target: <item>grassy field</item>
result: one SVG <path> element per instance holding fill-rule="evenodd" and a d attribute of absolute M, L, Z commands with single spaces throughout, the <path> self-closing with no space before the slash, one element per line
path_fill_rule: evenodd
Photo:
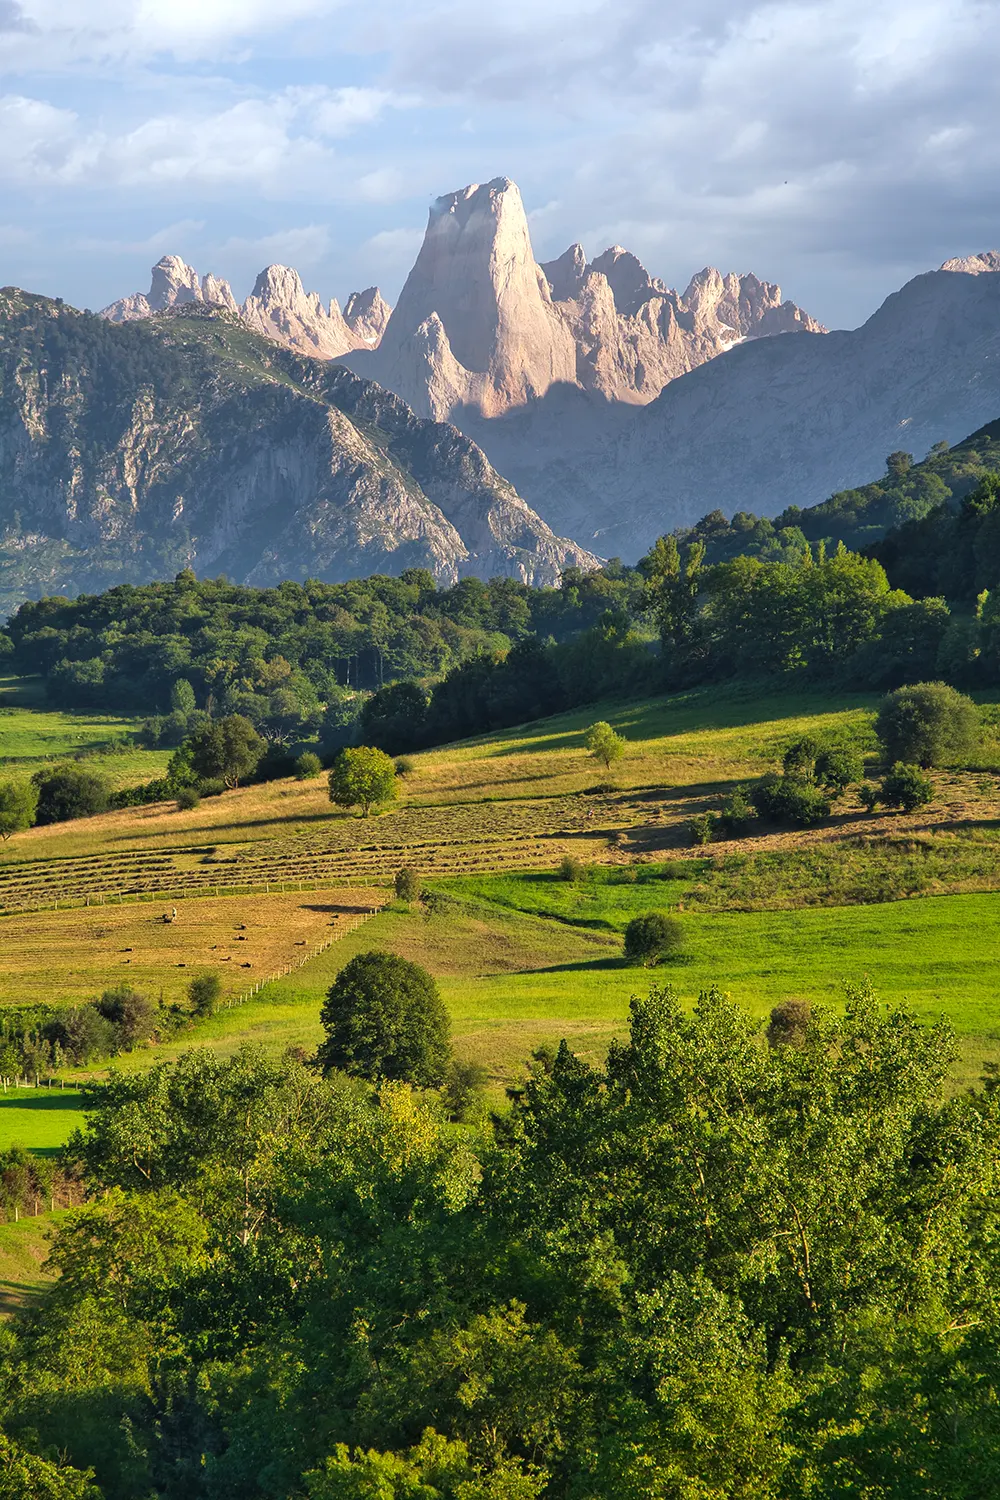
<path fill-rule="evenodd" d="M 171 752 L 122 746 L 124 741 L 138 727 L 139 719 L 110 716 L 66 713 L 49 708 L 38 680 L 0 677 L 0 763 L 7 779 L 28 778 L 43 765 L 85 755 L 115 789 L 147 781 L 164 773 Z"/>
<path fill-rule="evenodd" d="M 49 1250 L 48 1237 L 65 1216 L 65 1211 L 57 1211 L 23 1219 L 16 1223 L 0 1224 L 0 1317 L 8 1316 L 27 1307 L 31 1301 L 53 1279 L 44 1266 Z"/>
<path fill-rule="evenodd" d="M 181 1000 L 192 978 L 204 972 L 219 973 L 225 996 L 237 994 L 302 959 L 316 947 L 384 900 L 383 893 L 333 888 L 304 894 L 271 895 L 264 901 L 239 895 L 179 902 L 176 919 L 166 924 L 162 918 L 174 909 L 161 903 L 145 902 L 7 917 L 0 924 L 5 957 L 0 980 L 0 1004 L 74 1004 L 124 981 L 167 1004 Z"/>
<path fill-rule="evenodd" d="M 80 1120 L 82 1097 L 77 1088 L 42 1088 L 9 1089 L 0 1095 L 0 1151 L 18 1145 L 36 1152 L 51 1153 L 63 1145 Z"/>
<path fill-rule="evenodd" d="M 80 894 L 182 888 L 178 922 L 164 927 L 154 903 L 0 916 L 6 963 L 0 1002 L 83 997 L 122 977 L 170 1001 L 204 968 L 218 968 L 232 989 L 281 968 L 329 930 L 331 905 L 364 905 L 378 897 L 336 886 L 338 879 L 386 885 L 403 864 L 419 871 L 440 898 L 434 911 L 389 909 L 247 1003 L 115 1065 L 130 1069 L 201 1043 L 225 1052 L 250 1039 L 275 1050 L 316 1045 L 320 1001 L 340 965 L 361 948 L 385 946 L 417 959 L 436 975 L 451 1011 L 458 1052 L 485 1061 L 498 1085 L 518 1075 L 532 1046 L 564 1036 L 595 1057 L 624 1023 L 630 994 L 649 986 L 650 974 L 622 966 L 620 932 L 635 912 L 664 906 L 681 910 L 686 930 L 684 955 L 655 974 L 689 997 L 716 983 L 760 1015 L 789 994 L 839 1004 L 842 981 L 871 976 L 889 1000 L 908 1000 L 923 1016 L 949 1015 L 964 1039 L 966 1077 L 997 1052 L 1000 885 L 1000 802 L 994 775 L 960 770 L 937 774 L 935 802 L 910 817 L 873 816 L 844 803 L 826 828 L 796 832 L 768 830 L 702 851 L 690 847 L 686 821 L 733 785 L 777 764 L 788 743 L 806 733 L 873 751 L 872 698 L 736 693 L 719 689 L 626 705 L 605 705 L 414 757 L 398 808 L 366 821 L 331 809 L 323 779 L 243 788 L 183 813 L 166 806 L 137 808 L 20 835 L 0 852 L 0 900 Z M 630 748 L 612 783 L 584 749 L 585 728 L 605 716 L 626 736 Z M 552 873 L 566 852 L 594 867 L 580 882 L 561 882 Z M 996 753 L 997 706 L 987 705 L 983 765 Z M 215 896 L 212 887 L 260 882 L 254 896 Z M 307 894 L 262 889 L 291 877 L 316 888 Z M 247 923 L 249 943 L 237 943 L 240 922 Z M 30 751 L 30 722 L 20 749 Z"/>

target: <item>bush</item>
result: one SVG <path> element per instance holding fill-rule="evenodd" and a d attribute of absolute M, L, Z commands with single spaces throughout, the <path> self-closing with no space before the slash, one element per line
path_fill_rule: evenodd
<path fill-rule="evenodd" d="M 225 782 L 220 778 L 205 778 L 198 782 L 197 789 L 201 797 L 207 798 L 221 795 L 226 789 Z"/>
<path fill-rule="evenodd" d="M 806 736 L 792 743 L 785 752 L 783 759 L 783 773 L 787 778 L 808 781 L 814 780 L 816 762 L 820 747 L 813 738 Z"/>
<path fill-rule="evenodd" d="M 578 881 L 584 873 L 584 865 L 578 858 L 566 853 L 561 859 L 558 871 L 560 879 L 570 882 Z"/>
<path fill-rule="evenodd" d="M 96 1058 L 106 1056 L 116 1049 L 116 1028 L 91 1002 L 59 1011 L 46 1029 L 50 1041 L 75 1064 L 86 1064 Z"/>
<path fill-rule="evenodd" d="M 714 836 L 716 825 L 719 820 L 715 813 L 708 811 L 694 815 L 689 821 L 688 827 L 692 843 L 696 845 L 706 845 L 711 843 Z"/>
<path fill-rule="evenodd" d="M 650 965 L 660 962 L 679 951 L 683 938 L 683 925 L 678 919 L 664 912 L 652 912 L 637 916 L 628 923 L 625 933 L 625 957 L 629 962 Z"/>
<path fill-rule="evenodd" d="M 738 786 L 724 800 L 718 818 L 718 825 L 727 836 L 738 837 L 747 830 L 756 815 L 756 811 L 746 787 Z"/>
<path fill-rule="evenodd" d="M 835 747 L 823 751 L 816 757 L 815 768 L 815 780 L 833 794 L 841 795 L 852 785 L 862 780 L 864 775 L 864 764 L 861 755 L 856 751 L 847 747 Z"/>
<path fill-rule="evenodd" d="M 768 773 L 751 789 L 750 798 L 759 815 L 771 821 L 802 827 L 813 826 L 831 815 L 831 803 L 821 789 L 810 783 L 797 778 Z"/>
<path fill-rule="evenodd" d="M 0 839 L 5 841 L 15 833 L 26 830 L 33 825 L 37 813 L 39 798 L 39 788 L 31 781 L 23 782 L 7 781 L 0 783 Z"/>
<path fill-rule="evenodd" d="M 858 799 L 862 806 L 869 812 L 873 812 L 880 801 L 880 792 L 879 787 L 868 782 L 864 782 L 858 789 Z"/>
<path fill-rule="evenodd" d="M 879 789 L 879 800 L 886 806 L 908 813 L 930 802 L 933 796 L 933 785 L 917 766 L 897 763 L 884 778 Z"/>
<path fill-rule="evenodd" d="M 208 1016 L 214 1013 L 222 996 L 222 985 L 220 977 L 216 974 L 204 974 L 193 979 L 188 987 L 188 998 L 193 1013 L 199 1017 Z"/>
<path fill-rule="evenodd" d="M 109 787 L 101 776 L 73 765 L 62 765 L 36 772 L 32 780 L 38 792 L 36 822 L 41 825 L 64 821 L 97 814 L 107 810 L 110 799 Z"/>
<path fill-rule="evenodd" d="M 412 774 L 415 770 L 415 763 L 411 756 L 398 756 L 394 762 L 394 768 L 398 776 L 406 776 Z"/>
<path fill-rule="evenodd" d="M 766 1036 L 768 1043 L 772 1048 L 781 1045 L 796 1047 L 803 1047 L 811 1019 L 811 1004 L 805 999 L 789 999 L 772 1008 Z"/>
<path fill-rule="evenodd" d="M 626 748 L 625 738 L 616 733 L 606 721 L 598 721 L 587 730 L 586 741 L 587 747 L 591 754 L 603 763 L 608 770 L 624 756 Z"/>
<path fill-rule="evenodd" d="M 316 1058 L 325 1073 L 335 1068 L 363 1078 L 397 1080 L 423 1087 L 436 1087 L 446 1080 L 450 1064 L 448 1016 L 434 980 L 421 966 L 393 954 L 374 951 L 356 956 L 345 965 L 329 991 L 320 1016 L 327 1035 Z"/>
<path fill-rule="evenodd" d="M 128 1051 L 139 1040 L 148 1039 L 152 1030 L 157 1007 L 154 1002 L 127 985 L 123 984 L 105 991 L 96 1003 L 96 1009 L 114 1028 L 116 1041 L 120 1047 Z"/>
<path fill-rule="evenodd" d="M 193 787 L 181 787 L 177 793 L 176 798 L 176 803 L 178 810 L 193 810 L 200 805 L 201 797 L 198 790 Z"/>
<path fill-rule="evenodd" d="M 462 1062 L 454 1060 L 450 1066 L 443 1090 L 443 1098 L 450 1117 L 459 1122 L 468 1120 L 475 1112 L 475 1106 L 481 1101 L 483 1089 L 489 1077 L 486 1067 L 474 1062 Z"/>
<path fill-rule="evenodd" d="M 307 751 L 299 755 L 295 763 L 295 778 L 300 781 L 313 778 L 319 775 L 322 770 L 322 762 L 317 754 Z"/>
<path fill-rule="evenodd" d="M 421 881 L 414 870 L 406 868 L 402 868 L 397 872 L 394 883 L 394 887 L 397 898 L 408 903 L 419 901 L 422 890 Z"/>
<path fill-rule="evenodd" d="M 397 778 L 393 762 L 385 752 L 374 747 L 362 746 L 342 750 L 338 755 L 329 776 L 329 794 L 331 802 L 344 807 L 361 806 L 364 817 L 368 817 L 373 806 L 384 804 L 395 799 L 398 794 Z"/>
<path fill-rule="evenodd" d="M 979 716 L 975 705 L 969 698 L 942 682 L 930 682 L 901 688 L 885 697 L 878 711 L 875 728 L 882 747 L 884 764 L 914 764 L 925 769 L 968 756 L 974 752 L 979 740 Z"/>

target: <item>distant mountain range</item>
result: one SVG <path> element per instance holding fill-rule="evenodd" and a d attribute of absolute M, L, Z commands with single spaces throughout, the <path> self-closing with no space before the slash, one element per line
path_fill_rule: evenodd
<path fill-rule="evenodd" d="M 937 440 L 955 441 L 1000 413 L 1000 251 L 952 260 L 894 293 L 860 330 L 830 333 L 767 281 L 705 268 L 679 293 L 648 273 L 635 256 L 615 245 L 589 263 L 579 244 L 543 265 L 535 260 L 517 185 L 502 178 L 443 196 L 432 207 L 424 242 L 395 308 L 390 309 L 375 287 L 327 308 L 288 267 L 268 267 L 241 307 L 226 284 L 167 256 L 154 270 L 150 294 L 125 298 L 104 311 L 113 321 L 146 317 L 188 301 L 217 302 L 253 329 L 301 353 L 336 359 L 402 397 L 418 415 L 452 422 L 472 438 L 549 526 L 601 554 L 634 559 L 660 534 L 717 509 L 773 516 L 790 505 L 807 506 L 868 479 L 892 449 L 906 448 L 919 457 Z"/>
<path fill-rule="evenodd" d="M 149 580 L 191 564 L 201 573 L 225 572 L 236 581 L 268 585 L 309 576 L 329 581 L 423 567 L 445 582 L 466 574 L 512 576 L 529 583 L 556 583 L 566 566 L 595 567 L 594 554 L 553 534 L 470 440 L 449 425 L 420 419 L 395 395 L 336 364 L 303 357 L 252 330 L 217 302 L 178 298 L 157 316 L 116 324 L 7 287 L 0 294 L 0 603 L 9 606 L 28 596 Z"/>

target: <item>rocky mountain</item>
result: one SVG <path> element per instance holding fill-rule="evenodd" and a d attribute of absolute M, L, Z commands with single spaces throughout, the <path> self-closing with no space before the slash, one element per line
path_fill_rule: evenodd
<path fill-rule="evenodd" d="M 728 515 L 743 510 L 772 518 L 790 505 L 809 506 L 866 481 L 883 467 L 886 453 L 903 449 L 921 458 L 938 440 L 953 442 L 993 419 L 1000 408 L 1000 268 L 1000 254 L 985 251 L 972 267 L 961 261 L 911 280 L 857 330 L 749 340 L 669 383 L 652 403 L 637 411 L 615 433 L 586 440 L 581 419 L 577 452 L 553 455 L 525 434 L 524 418 L 512 412 L 495 425 L 491 454 L 535 508 L 555 527 L 591 543 L 599 552 L 635 559 L 659 534 L 690 523 L 718 508 Z"/>
<path fill-rule="evenodd" d="M 5 603 L 39 592 L 68 592 L 154 578 L 185 565 L 260 585 L 309 576 L 331 581 L 422 566 L 441 580 L 502 574 L 537 583 L 555 582 L 566 565 L 592 567 L 596 560 L 587 551 L 554 535 L 471 441 L 450 426 L 421 420 L 396 396 L 329 361 L 305 358 L 246 328 L 246 315 L 206 301 L 206 287 L 170 265 L 154 283 L 148 304 L 163 303 L 158 316 L 104 320 L 10 288 L 0 291 L 0 588 Z M 265 321 L 273 282 L 258 283 L 257 297 Z M 377 301 L 369 299 L 367 316 L 379 317 Z M 296 289 L 278 284 L 282 298 Z"/>
<path fill-rule="evenodd" d="M 377 344 L 388 320 L 389 309 L 376 287 L 352 294 L 344 314 L 335 299 L 326 308 L 316 292 L 307 293 L 297 272 L 287 266 L 270 265 L 259 274 L 253 289 L 242 305 L 238 304 L 228 282 L 209 274 L 202 277 L 179 257 L 167 255 L 152 268 L 150 293 L 130 295 L 104 308 L 100 316 L 114 323 L 145 319 L 177 307 L 197 303 L 223 307 L 254 330 L 296 352 L 327 359 Z"/>
<path fill-rule="evenodd" d="M 588 264 L 582 246 L 574 245 L 555 261 L 536 264 L 520 192 L 510 179 L 500 178 L 440 197 L 432 207 L 423 245 L 377 348 L 348 357 L 347 364 L 400 394 L 418 413 L 466 425 L 526 408 L 556 387 L 578 388 L 608 403 L 642 404 L 655 398 L 667 383 L 744 340 L 787 331 L 823 331 L 820 325 L 781 295 L 780 289 L 753 276 L 723 275 L 710 267 L 699 273 L 681 295 L 649 275 L 635 256 L 615 245 Z M 553 438 L 560 448 L 568 445 L 557 432 Z M 477 434 L 489 441 L 484 428 L 476 425 Z"/>

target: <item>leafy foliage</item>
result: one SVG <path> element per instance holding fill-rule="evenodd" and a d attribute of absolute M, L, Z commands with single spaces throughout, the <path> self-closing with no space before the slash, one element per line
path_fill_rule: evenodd
<path fill-rule="evenodd" d="M 72 765 L 63 765 L 37 771 L 32 779 L 38 794 L 36 820 L 38 824 L 46 824 L 90 816 L 107 810 L 110 800 L 109 789 L 105 780 L 97 773 Z"/>
<path fill-rule="evenodd" d="M 878 789 L 878 800 L 890 808 L 896 808 L 909 813 L 933 800 L 933 785 L 918 766 L 897 762 L 884 777 Z"/>
<path fill-rule="evenodd" d="M 208 723 L 192 737 L 189 743 L 190 765 L 199 778 L 219 778 L 228 787 L 235 787 L 255 771 L 264 753 L 264 742 L 248 719 L 241 714 L 233 714 Z"/>
<path fill-rule="evenodd" d="M 385 752 L 375 747 L 363 746 L 343 749 L 338 755 L 329 776 L 329 795 L 332 802 L 343 807 L 360 806 L 365 817 L 369 816 L 372 808 L 395 800 L 398 794 L 398 785 L 394 762 Z"/>
<path fill-rule="evenodd" d="M 629 921 L 625 931 L 625 958 L 632 963 L 656 964 L 680 950 L 683 940 L 683 925 L 680 920 L 665 912 L 653 912 L 637 915 Z"/>
<path fill-rule="evenodd" d="M 386 1079 L 430 1087 L 444 1082 L 450 1057 L 448 1016 L 433 978 L 418 965 L 396 955 L 375 951 L 358 955 L 344 966 L 329 992 L 320 1017 L 327 1034 L 319 1049 L 318 1060 L 325 1072 L 335 1068 L 366 1079 Z"/>
<path fill-rule="evenodd" d="M 975 704 L 968 698 L 943 682 L 926 682 L 899 689 L 884 699 L 878 711 L 875 727 L 886 763 L 911 762 L 925 768 L 939 766 L 948 761 L 962 758 L 974 752 L 979 740 L 979 719 Z"/>
<path fill-rule="evenodd" d="M 591 754 L 603 764 L 607 770 L 623 758 L 626 751 L 626 739 L 614 731 L 610 724 L 605 721 L 598 721 L 589 728 L 586 737 L 587 747 Z"/>
<path fill-rule="evenodd" d="M 14 834 L 25 830 L 35 823 L 38 808 L 40 787 L 34 782 L 6 781 L 0 783 L 0 839 L 6 841 Z"/>

